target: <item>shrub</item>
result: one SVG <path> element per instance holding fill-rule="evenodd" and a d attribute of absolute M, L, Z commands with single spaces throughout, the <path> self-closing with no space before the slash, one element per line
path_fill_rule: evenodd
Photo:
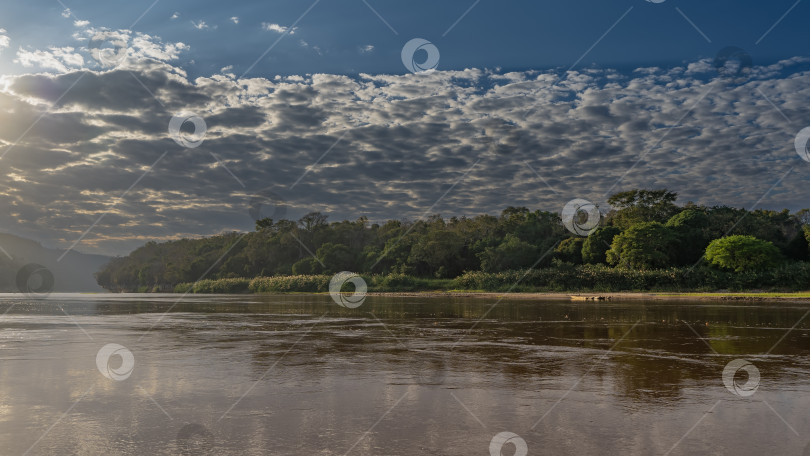
<path fill-rule="evenodd" d="M 494 291 L 581 291 L 604 292 L 635 291 L 708 291 L 721 289 L 738 290 L 748 290 L 754 288 L 762 288 L 784 290 L 810 290 L 810 263 L 796 262 L 763 271 L 749 271 L 742 273 L 721 270 L 706 266 L 693 268 L 641 269 L 612 268 L 602 265 L 589 265 L 539 269 L 530 271 L 506 271 L 497 273 L 469 272 L 455 279 L 454 286 L 458 289 Z"/>
<path fill-rule="evenodd" d="M 780 262 L 781 256 L 779 249 L 770 242 L 744 235 L 733 235 L 712 241 L 706 249 L 705 255 L 708 262 L 723 269 L 732 270 L 739 272 L 762 270 L 776 265 Z"/>
<path fill-rule="evenodd" d="M 256 293 L 283 292 L 327 292 L 332 275 L 294 275 L 292 276 L 258 277 L 250 280 L 249 291 Z"/>
<path fill-rule="evenodd" d="M 412 291 L 417 289 L 420 281 L 415 277 L 403 274 L 394 274 L 392 273 L 382 277 L 378 280 L 374 281 L 377 288 L 388 291 Z"/>
<path fill-rule="evenodd" d="M 226 278 L 222 279 L 209 279 L 201 280 L 195 283 L 182 283 L 175 286 L 174 293 L 184 293 L 188 292 L 195 293 L 220 294 L 228 294 L 247 293 L 250 291 L 248 287 L 251 279 L 239 278 Z"/>

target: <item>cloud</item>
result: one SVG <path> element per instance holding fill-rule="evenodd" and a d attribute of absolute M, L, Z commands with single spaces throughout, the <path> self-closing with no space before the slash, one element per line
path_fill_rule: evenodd
<path fill-rule="evenodd" d="M 170 18 L 170 20 L 175 20 L 179 18 L 180 17 L 180 13 L 178 12 L 174 12 Z"/>
<path fill-rule="evenodd" d="M 70 8 L 67 8 L 62 11 L 61 16 L 65 18 L 69 18 L 72 14 L 72 12 Z"/>
<path fill-rule="evenodd" d="M 190 237 L 251 228 L 248 206 L 251 194 L 267 188 L 288 201 L 290 218 L 318 209 L 335 220 L 365 216 L 372 220 L 420 217 L 428 208 L 448 216 L 494 213 L 510 205 L 558 211 L 572 198 L 586 198 L 605 207 L 605 194 L 635 187 L 668 188 L 681 193 L 681 201 L 751 207 L 773 186 L 759 207 L 796 209 L 807 205 L 806 175 L 810 168 L 793 150 L 793 139 L 810 115 L 810 72 L 806 59 L 791 59 L 766 67 L 755 67 L 744 81 L 723 80 L 693 64 L 674 68 L 645 68 L 630 72 L 592 68 L 562 73 L 554 71 L 496 72 L 480 69 L 399 75 L 313 75 L 237 78 L 228 67 L 211 76 L 191 79 L 177 63 L 188 46 L 132 31 L 104 31 L 130 47 L 125 61 L 114 69 L 99 67 L 84 46 L 18 51 L 19 63 L 53 70 L 46 73 L 4 76 L 0 84 L 0 150 L 5 177 L 0 184 L 0 211 L 8 215 L 9 230 L 57 246 L 67 247 L 103 214 L 109 213 L 79 245 L 79 250 L 123 254 L 149 240 Z M 195 149 L 182 148 L 168 134 L 168 121 L 180 111 L 194 112 L 207 122 L 205 141 Z M 153 163 L 154 167 L 123 199 L 118 199 Z M 88 29 L 80 33 L 86 44 L 102 30 Z"/>
<path fill-rule="evenodd" d="M 375 48 L 374 46 L 369 44 L 370 45 L 361 46 L 359 49 L 361 53 L 368 53 L 372 52 Z"/>
<path fill-rule="evenodd" d="M 191 21 L 193 27 L 199 30 L 203 30 L 208 29 L 210 28 L 208 24 L 203 20 L 198 20 L 200 21 Z"/>
<path fill-rule="evenodd" d="M 294 34 L 297 30 L 297 26 L 291 29 L 288 27 L 273 23 L 262 22 L 261 26 L 263 30 L 270 31 L 282 34 L 289 32 L 290 35 Z"/>
<path fill-rule="evenodd" d="M 239 22 L 239 17 L 234 16 L 229 19 L 235 24 L 238 24 Z"/>
<path fill-rule="evenodd" d="M 110 30 L 106 28 L 86 27 L 73 34 L 73 38 L 81 44 L 75 47 L 51 48 L 36 50 L 19 49 L 16 61 L 27 67 L 35 66 L 62 72 L 74 70 L 84 66 L 92 68 L 104 68 L 110 64 L 119 63 L 120 68 L 137 69 L 144 60 L 170 61 L 177 60 L 181 54 L 189 49 L 188 45 L 182 42 L 172 43 L 164 43 L 157 37 L 142 33 L 125 30 Z M 100 52 L 124 59 L 118 63 L 119 58 L 99 60 Z M 168 70 L 184 73 L 179 67 Z"/>
<path fill-rule="evenodd" d="M 78 68 L 82 67 L 84 63 L 84 59 L 81 54 L 75 52 L 74 47 L 65 47 L 59 48 L 55 47 L 51 47 L 46 50 L 39 50 L 29 51 L 19 47 L 17 54 L 17 58 L 13 61 L 25 67 L 31 67 L 36 66 L 45 69 L 51 69 L 60 72 L 67 72 L 71 68 Z"/>
<path fill-rule="evenodd" d="M 4 49 L 9 47 L 10 43 L 10 38 L 7 34 L 6 30 L 2 28 L 0 28 L 0 52 Z"/>
<path fill-rule="evenodd" d="M 89 21 L 85 20 L 75 20 L 74 22 L 74 26 L 77 27 L 85 27 L 89 25 L 90 23 Z"/>

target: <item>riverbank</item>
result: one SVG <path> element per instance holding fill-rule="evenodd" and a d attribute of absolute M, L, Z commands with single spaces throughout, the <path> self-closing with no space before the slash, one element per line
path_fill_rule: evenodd
<path fill-rule="evenodd" d="M 589 297 L 619 296 L 628 299 L 655 299 L 659 296 L 670 298 L 687 297 L 704 297 L 708 299 L 782 298 L 799 299 L 810 296 L 806 291 L 810 282 L 810 264 L 798 263 L 765 271 L 742 273 L 727 272 L 705 267 L 651 270 L 638 270 L 592 266 L 563 266 L 526 271 L 506 271 L 498 273 L 468 272 L 452 279 L 427 278 L 396 274 L 381 275 L 361 274 L 369 292 L 394 293 L 415 293 L 434 292 L 443 295 L 450 293 L 527 293 L 535 296 L 546 297 L 579 295 Z M 328 292 L 333 276 L 323 274 L 241 278 L 204 279 L 194 283 L 134 286 L 112 291 L 164 292 L 214 294 L 297 292 Z"/>
<path fill-rule="evenodd" d="M 369 292 L 366 296 L 397 297 L 445 297 L 468 298 L 485 298 L 527 300 L 550 300 L 593 301 L 644 300 L 642 301 L 659 300 L 718 301 L 793 301 L 810 302 L 810 291 L 804 292 L 787 292 L 783 293 L 769 292 L 701 292 L 682 293 L 656 292 L 627 292 L 605 293 L 549 292 L 519 292 L 509 293 L 466 291 L 422 291 L 418 292 Z"/>

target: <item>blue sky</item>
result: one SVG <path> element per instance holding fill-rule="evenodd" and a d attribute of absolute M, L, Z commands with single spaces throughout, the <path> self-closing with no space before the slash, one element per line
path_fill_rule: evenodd
<path fill-rule="evenodd" d="M 47 246 L 123 255 L 146 242 L 252 229 L 252 201 L 265 200 L 265 216 L 283 204 L 290 219 L 318 210 L 333 219 L 417 219 L 433 212 L 447 216 L 497 213 L 509 204 L 558 212 L 572 199 L 586 199 L 609 211 L 608 194 L 631 188 L 667 188 L 680 194 L 680 202 L 791 210 L 810 206 L 810 159 L 794 145 L 810 122 L 810 28 L 806 27 L 810 1 L 735 2 L 729 1 L 573 1 L 541 2 L 329 0 L 312 1 L 33 0 L 0 6 L 0 215 L 0 230 L 38 240 Z M 440 54 L 436 69 L 412 74 L 401 59 L 404 45 L 417 37 L 433 44 Z M 753 67 L 739 74 L 717 73 L 715 55 L 732 45 L 751 56 Z M 124 52 L 98 56 L 98 43 L 117 44 Z M 195 123 L 202 127 L 200 136 L 189 136 Z"/>
<path fill-rule="evenodd" d="M 805 53 L 810 34 L 803 20 L 810 12 L 810 4 L 800 3 L 757 44 L 766 32 L 795 4 L 795 0 L 761 2 L 668 0 L 658 4 L 641 0 L 515 1 L 391 1 L 369 0 L 369 4 L 397 31 L 397 35 L 361 0 L 321 0 L 300 20 L 294 34 L 285 37 L 251 72 L 255 75 L 323 73 L 404 73 L 399 57 L 403 43 L 416 36 L 433 42 L 442 51 L 439 69 L 492 68 L 515 70 L 568 67 L 580 58 L 619 18 L 628 13 L 581 61 L 582 66 L 633 67 L 655 65 L 675 65 L 715 55 L 721 48 L 731 45 L 747 50 L 760 65 Z M 292 25 L 314 2 L 307 0 L 265 1 L 157 1 L 140 1 L 37 0 L 3 5 L 0 24 L 13 39 L 12 48 L 70 45 L 76 19 L 89 21 L 92 26 L 126 30 L 143 14 L 133 30 L 191 46 L 180 62 L 191 75 L 209 75 L 230 64 L 241 75 L 281 34 L 263 28 L 263 24 Z M 21 71 L 8 53 L 3 56 L 5 71 Z M 450 28 L 471 6 L 476 5 L 448 32 Z M 62 17 L 66 6 L 73 13 L 69 18 Z"/>

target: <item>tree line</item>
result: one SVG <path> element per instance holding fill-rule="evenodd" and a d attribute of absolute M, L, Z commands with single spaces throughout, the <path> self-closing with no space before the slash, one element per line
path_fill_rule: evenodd
<path fill-rule="evenodd" d="M 394 274 L 428 278 L 455 278 L 466 272 L 499 272 L 529 268 L 567 267 L 585 264 L 603 264 L 614 268 L 642 270 L 698 266 L 742 272 L 774 267 L 783 263 L 809 261 L 810 210 L 791 211 L 753 210 L 723 206 L 705 206 L 692 203 L 676 204 L 677 194 L 667 190 L 635 190 L 615 194 L 608 199 L 611 208 L 598 227 L 586 236 L 578 236 L 567 230 L 559 213 L 509 206 L 498 215 L 442 218 L 439 214 L 417 221 L 392 220 L 379 224 L 360 218 L 354 221 L 328 222 L 327 216 L 317 212 L 309 213 L 297 221 L 266 218 L 256 221 L 255 231 L 248 233 L 229 233 L 198 239 L 185 239 L 160 243 L 150 242 L 124 257 L 114 258 L 95 275 L 100 286 L 113 291 L 134 291 L 171 290 L 176 284 L 194 282 L 200 278 L 215 279 L 327 274 L 346 271 L 378 275 Z"/>

